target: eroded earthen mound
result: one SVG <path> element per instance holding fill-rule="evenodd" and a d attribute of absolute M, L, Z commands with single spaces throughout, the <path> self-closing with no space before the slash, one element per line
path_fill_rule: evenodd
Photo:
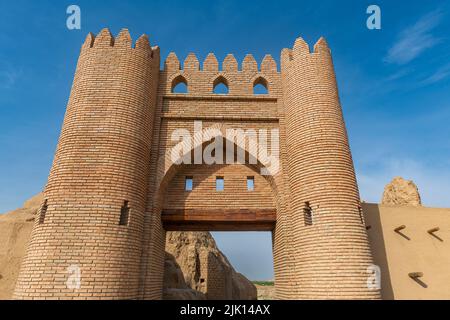
<path fill-rule="evenodd" d="M 173 258 L 179 266 L 184 276 L 185 283 L 191 289 L 203 293 L 208 300 L 257 300 L 257 291 L 255 286 L 247 279 L 242 275 L 236 272 L 228 260 L 218 248 L 211 234 L 207 232 L 168 232 L 166 238 L 166 249 L 168 256 Z M 169 269 L 166 267 L 166 278 Z"/>
<path fill-rule="evenodd" d="M 404 179 L 400 177 L 395 177 L 385 188 L 382 201 L 382 205 L 398 205 L 421 206 L 421 198 L 417 187 L 413 181 L 409 181 Z"/>

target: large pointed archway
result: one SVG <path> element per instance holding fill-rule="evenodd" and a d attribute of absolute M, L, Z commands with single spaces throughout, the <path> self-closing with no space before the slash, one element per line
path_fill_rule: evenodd
<path fill-rule="evenodd" d="M 143 283 L 153 283 L 151 290 L 155 290 L 154 283 L 160 283 L 162 288 L 162 279 L 157 279 L 161 273 L 161 269 L 155 261 L 155 257 L 160 257 L 159 266 L 163 263 L 162 259 L 165 240 L 165 231 L 263 231 L 272 233 L 272 240 L 275 275 L 275 282 L 281 276 L 281 284 L 285 283 L 280 261 L 282 256 L 285 264 L 290 255 L 280 252 L 288 247 L 280 245 L 283 240 L 280 234 L 283 224 L 277 224 L 278 212 L 283 209 L 281 205 L 281 195 L 278 189 L 280 175 L 262 174 L 270 172 L 271 169 L 264 165 L 258 154 L 251 145 L 258 143 L 249 136 L 245 147 L 227 139 L 225 135 L 226 125 L 219 124 L 214 127 L 215 134 L 210 135 L 208 141 L 204 142 L 202 137 L 193 136 L 194 144 L 186 153 L 181 153 L 176 160 L 169 150 L 165 156 L 160 158 L 157 183 L 158 189 L 153 200 L 153 218 L 149 226 L 149 240 L 153 245 L 148 247 L 149 252 L 143 257 L 153 257 L 152 262 L 143 258 L 143 267 L 147 277 Z M 215 139 L 219 137 L 225 141 L 224 147 L 229 143 L 234 146 L 234 153 L 244 152 L 245 156 L 245 162 L 210 164 L 203 163 L 199 164 L 182 163 L 182 159 L 199 149 L 203 150 Z M 225 188 L 221 191 L 216 190 L 215 181 L 219 176 L 225 180 Z M 249 191 L 245 181 L 250 178 L 254 179 L 254 191 Z M 185 185 L 187 177 L 193 180 L 192 190 L 186 190 Z M 144 298 L 148 289 L 144 289 Z"/>

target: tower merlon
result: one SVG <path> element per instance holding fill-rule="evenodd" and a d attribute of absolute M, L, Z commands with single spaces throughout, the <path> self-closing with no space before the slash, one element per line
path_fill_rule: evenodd
<path fill-rule="evenodd" d="M 295 42 L 292 49 L 286 48 L 282 50 L 281 55 L 281 63 L 283 68 L 289 65 L 291 61 L 295 60 L 296 58 L 300 59 L 304 59 L 309 56 L 325 53 L 328 57 L 331 51 L 325 38 L 321 37 L 315 44 L 312 53 L 309 45 L 302 37 L 298 37 Z"/>
<path fill-rule="evenodd" d="M 330 49 L 326 40 L 324 37 L 321 37 L 316 43 L 314 46 L 314 53 L 319 53 L 323 52 L 330 53 Z"/>
<path fill-rule="evenodd" d="M 132 44 L 132 39 L 128 29 L 122 29 L 116 39 L 114 45 L 117 47 L 122 47 L 131 48 Z"/>
<path fill-rule="evenodd" d="M 136 42 L 135 47 L 135 49 L 141 49 L 146 51 L 150 51 L 151 53 L 151 49 L 150 42 L 148 36 L 144 34 L 145 35 L 140 36 Z"/>
<path fill-rule="evenodd" d="M 199 71 L 200 69 L 200 65 L 199 61 L 197 57 L 194 53 L 190 53 L 186 58 L 184 62 L 184 70 L 195 71 Z"/>
<path fill-rule="evenodd" d="M 296 39 L 296 40 L 293 47 L 293 55 L 294 57 L 298 56 L 302 56 L 306 55 L 310 53 L 310 48 L 308 44 L 303 38 L 300 37 Z"/>
<path fill-rule="evenodd" d="M 94 34 L 90 32 L 86 37 L 85 41 L 82 46 L 82 50 L 89 49 L 87 48 L 92 48 L 94 43 L 95 37 L 95 35 Z"/>
<path fill-rule="evenodd" d="M 203 70 L 207 71 L 218 72 L 219 68 L 219 66 L 218 61 L 216 57 L 213 53 L 209 53 L 205 60 L 204 61 L 203 66 Z"/>
<path fill-rule="evenodd" d="M 271 55 L 270 56 L 269 54 L 264 57 L 262 62 L 261 65 L 261 72 L 269 74 L 270 73 L 275 73 L 278 71 L 277 68 L 277 64 L 276 62 Z"/>
<path fill-rule="evenodd" d="M 177 56 L 174 52 L 170 52 L 170 53 L 168 56 L 165 61 L 164 67 L 165 71 L 170 72 L 176 72 L 180 71 L 180 62 Z"/>
<path fill-rule="evenodd" d="M 101 30 L 101 31 L 95 38 L 93 47 L 103 48 L 104 47 L 110 47 L 114 46 L 114 40 L 115 40 L 110 31 L 108 28 L 105 28 Z"/>
<path fill-rule="evenodd" d="M 228 54 L 224 60 L 223 62 L 222 69 L 223 71 L 228 72 L 237 72 L 238 70 L 238 64 L 236 59 L 233 54 Z"/>
<path fill-rule="evenodd" d="M 254 72 L 258 72 L 258 65 L 255 59 L 252 54 L 247 54 L 244 59 L 242 63 L 242 71 L 245 72 L 249 72 L 253 73 Z"/>

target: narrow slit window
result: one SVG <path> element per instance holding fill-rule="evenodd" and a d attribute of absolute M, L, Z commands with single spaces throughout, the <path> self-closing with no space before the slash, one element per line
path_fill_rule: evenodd
<path fill-rule="evenodd" d="M 185 182 L 185 191 L 189 191 L 187 192 L 193 191 L 193 177 L 186 177 Z"/>
<path fill-rule="evenodd" d="M 130 209 L 129 205 L 129 201 L 125 201 L 123 207 L 122 205 L 121 211 L 119 225 L 122 226 L 128 226 L 129 222 Z"/>
<path fill-rule="evenodd" d="M 224 181 L 224 177 L 217 177 L 216 180 L 216 191 L 220 192 L 224 191 L 224 186 L 225 188 Z"/>
<path fill-rule="evenodd" d="M 39 224 L 44 224 L 47 211 L 48 207 L 48 202 L 49 201 L 45 200 L 40 210 L 39 217 Z"/>
<path fill-rule="evenodd" d="M 247 177 L 247 190 L 250 191 L 254 191 L 255 189 L 255 181 L 254 177 Z"/>
<path fill-rule="evenodd" d="M 305 226 L 312 226 L 313 224 L 313 212 L 309 202 L 307 202 L 305 203 L 304 214 Z"/>

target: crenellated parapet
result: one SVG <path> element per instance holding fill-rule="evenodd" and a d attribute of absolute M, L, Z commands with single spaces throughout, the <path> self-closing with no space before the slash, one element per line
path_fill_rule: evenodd
<path fill-rule="evenodd" d="M 252 54 L 247 54 L 242 62 L 240 66 L 233 54 L 228 54 L 222 62 L 222 68 L 220 68 L 219 63 L 214 53 L 209 53 L 201 66 L 197 56 L 193 53 L 189 54 L 184 61 L 182 69 L 180 61 L 175 53 L 171 52 L 165 60 L 164 71 L 170 74 L 170 73 L 187 71 L 214 71 L 216 72 L 220 71 L 227 72 L 240 72 L 249 74 L 253 74 L 258 72 L 267 73 L 278 73 L 277 64 L 271 55 L 266 55 L 259 66 Z"/>
<path fill-rule="evenodd" d="M 151 58 L 155 58 L 155 54 L 159 59 L 159 46 L 152 47 L 149 40 L 148 36 L 144 34 L 138 38 L 134 44 L 128 29 L 122 29 L 116 38 L 112 35 L 109 29 L 105 28 L 96 36 L 90 32 L 84 42 L 82 46 L 82 53 L 83 53 L 92 49 L 106 49 L 129 50 L 129 52 L 139 52 L 143 54 L 147 54 Z"/>
<path fill-rule="evenodd" d="M 290 67 L 295 61 L 303 63 L 322 61 L 325 59 L 331 59 L 331 51 L 329 47 L 325 38 L 321 37 L 315 44 L 312 51 L 309 45 L 303 38 L 299 37 L 296 40 L 292 49 L 288 48 L 283 49 L 281 55 L 281 67 L 282 71 Z"/>
<path fill-rule="evenodd" d="M 229 89 L 228 95 L 233 96 L 253 96 L 255 85 L 261 84 L 267 88 L 268 92 L 268 96 L 277 97 L 281 91 L 280 82 L 280 74 L 277 68 L 277 64 L 271 55 L 266 55 L 259 65 L 254 57 L 250 54 L 246 55 L 243 61 L 239 64 L 236 58 L 232 54 L 228 54 L 221 64 L 213 53 L 209 53 L 202 64 L 193 52 L 187 56 L 182 66 L 176 54 L 172 52 L 168 56 L 165 62 L 163 72 L 165 77 L 160 86 L 164 94 L 170 94 L 175 86 L 180 82 L 186 83 L 188 90 L 188 95 L 195 96 L 203 96 L 212 94 L 215 86 L 219 83 L 224 83 Z"/>

